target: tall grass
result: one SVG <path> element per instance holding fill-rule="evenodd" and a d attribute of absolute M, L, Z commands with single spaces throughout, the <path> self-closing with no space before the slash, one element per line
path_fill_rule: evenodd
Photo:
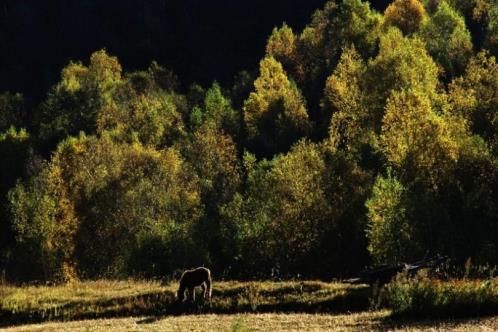
<path fill-rule="evenodd" d="M 387 304 L 392 310 L 393 316 L 434 318 L 455 317 L 467 317 L 494 314 L 498 314 L 498 278 L 494 278 L 475 280 L 461 279 L 457 280 L 443 281 L 429 278 L 423 275 L 418 275 L 412 278 L 409 277 L 405 274 L 399 274 L 387 287 L 384 294 Z"/>

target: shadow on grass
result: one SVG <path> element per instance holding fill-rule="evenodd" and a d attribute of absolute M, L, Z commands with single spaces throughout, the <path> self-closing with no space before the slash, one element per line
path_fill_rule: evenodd
<path fill-rule="evenodd" d="M 205 302 L 201 299 L 195 302 L 176 302 L 174 293 L 170 291 L 150 293 L 134 296 L 120 297 L 102 301 L 74 302 L 43 309 L 8 310 L 0 308 L 0 327 L 10 326 L 51 321 L 64 321 L 88 319 L 141 316 L 150 316 L 138 322 L 140 324 L 146 324 L 155 322 L 169 316 L 202 314 L 269 313 L 277 312 L 282 313 L 341 313 L 368 310 L 370 291 L 367 287 L 344 290 L 337 290 L 323 289 L 317 286 L 309 287 L 285 287 L 274 290 L 259 290 L 255 287 L 248 286 L 214 291 L 212 303 Z"/>

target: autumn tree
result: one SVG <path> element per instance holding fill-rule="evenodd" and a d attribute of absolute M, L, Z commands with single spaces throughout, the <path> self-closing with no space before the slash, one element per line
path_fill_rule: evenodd
<path fill-rule="evenodd" d="M 472 54 L 473 47 L 470 32 L 467 30 L 464 17 L 443 0 L 438 6 L 435 12 L 423 25 L 420 30 L 420 35 L 426 44 L 427 50 L 435 60 L 444 70 L 446 77 L 453 77 L 463 71 L 469 58 Z"/>
<path fill-rule="evenodd" d="M 495 57 L 491 56 L 486 52 L 482 51 L 470 60 L 465 72 L 463 76 L 454 80 L 450 87 L 450 101 L 457 112 L 468 120 L 472 131 L 484 138 L 495 153 L 498 151 L 498 124 L 496 112 L 498 105 L 498 96 L 497 92 L 498 84 L 498 66 Z"/>
<path fill-rule="evenodd" d="M 220 212 L 221 207 L 231 201 L 241 185 L 241 171 L 236 148 L 231 136 L 226 134 L 212 122 L 207 121 L 193 133 L 192 140 L 186 148 L 186 159 L 197 179 L 200 196 L 203 207 L 202 221 L 198 223 L 196 230 L 197 242 L 205 244 L 218 267 L 224 265 L 228 259 L 222 251 L 221 237 Z"/>
<path fill-rule="evenodd" d="M 104 49 L 91 55 L 89 67 L 77 62 L 72 62 L 63 69 L 60 81 L 54 86 L 41 106 L 37 116 L 37 122 L 39 134 L 42 139 L 56 142 L 70 135 L 75 135 L 82 131 L 91 134 L 96 132 L 98 114 L 101 109 L 112 104 L 112 92 L 121 80 L 122 69 L 117 58 L 108 55 Z"/>
<path fill-rule="evenodd" d="M 115 143 L 109 135 L 104 135 L 100 138 L 82 136 L 68 139 L 61 143 L 45 171 L 31 182 L 20 184 L 11 194 L 11 208 L 19 239 L 23 244 L 23 231 L 35 232 L 25 239 L 33 241 L 47 253 L 48 277 L 66 279 L 82 276 L 95 276 L 105 274 L 115 277 L 133 271 L 154 273 L 153 266 L 157 267 L 156 273 L 170 271 L 175 267 L 175 257 L 184 257 L 187 265 L 188 259 L 195 256 L 188 248 L 193 239 L 189 231 L 201 213 L 199 206 L 199 196 L 193 181 L 184 168 L 181 156 L 172 148 L 159 151 L 136 144 L 132 145 Z M 162 243 L 163 255 L 154 262 L 154 257 L 138 262 L 135 258 L 152 243 Z M 44 197 L 49 207 L 39 217 L 31 219 L 40 207 L 35 206 L 36 197 Z M 29 226 L 34 222 L 40 223 L 34 226 Z"/>
<path fill-rule="evenodd" d="M 257 163 L 251 156 L 247 156 L 245 162 L 248 168 L 248 179 L 245 196 L 238 195 L 222 210 L 225 218 L 225 232 L 232 232 L 231 236 L 237 239 L 239 250 L 238 255 L 244 266 L 248 269 L 259 266 L 258 272 L 269 274 L 273 270 L 279 273 L 287 273 L 298 270 L 298 266 L 304 264 L 304 260 L 316 244 L 329 221 L 327 217 L 329 209 L 325 193 L 321 184 L 321 179 L 324 169 L 324 163 L 318 148 L 310 143 L 300 142 L 286 155 L 278 157 L 271 162 L 264 161 Z M 257 250 L 253 245 L 254 240 L 259 243 Z"/>
<path fill-rule="evenodd" d="M 281 28 L 274 28 L 266 44 L 266 55 L 274 58 L 282 64 L 284 68 L 292 74 L 297 79 L 300 75 L 296 72 L 298 64 L 296 46 L 297 42 L 297 38 L 291 27 L 284 23 Z"/>
<path fill-rule="evenodd" d="M 388 6 L 384 14 L 384 18 L 386 26 L 396 26 L 406 35 L 412 34 L 418 31 L 426 15 L 424 7 L 418 0 L 396 0 Z"/>
<path fill-rule="evenodd" d="M 104 107 L 98 115 L 97 122 L 97 133 L 101 133 L 105 131 L 111 131 L 117 140 L 128 142 L 139 142 L 146 145 L 158 147 L 169 146 L 180 139 L 185 136 L 184 120 L 181 111 L 177 105 L 174 93 L 166 93 L 162 91 L 153 92 L 146 94 L 135 94 L 132 90 L 126 98 L 120 100 L 112 106 Z"/>
<path fill-rule="evenodd" d="M 366 73 L 367 67 L 363 60 L 353 47 L 344 51 L 338 64 L 332 75 L 327 79 L 324 94 L 323 107 L 331 112 L 330 135 L 331 141 L 334 146 L 344 148 L 349 151 L 354 152 L 358 152 L 362 144 L 367 143 L 369 133 L 373 128 L 372 121 L 365 93 L 366 89 L 364 77 Z"/>
<path fill-rule="evenodd" d="M 398 29 L 393 28 L 381 37 L 378 55 L 368 63 L 368 68 L 366 78 L 369 91 L 368 96 L 368 104 L 373 114 L 375 131 L 379 132 L 382 118 L 387 99 L 393 91 L 400 91 L 410 89 L 418 91 L 434 100 L 439 82 L 438 77 L 439 72 L 437 66 L 425 49 L 425 45 L 419 38 L 410 38 L 404 37 Z"/>
<path fill-rule="evenodd" d="M 253 149 L 266 156 L 271 155 L 276 152 L 286 151 L 298 139 L 308 134 L 311 128 L 311 124 L 308 118 L 305 101 L 299 90 L 293 82 L 289 80 L 280 63 L 270 56 L 260 62 L 260 75 L 254 83 L 255 91 L 251 93 L 249 97 L 244 104 L 244 113 L 247 135 Z"/>
<path fill-rule="evenodd" d="M 484 43 L 484 47 L 490 51 L 494 56 L 498 56 L 498 5 L 495 0 L 475 0 L 475 6 L 473 10 L 473 18 L 480 23 L 483 28 L 485 32 Z"/>
<path fill-rule="evenodd" d="M 48 171 L 45 167 L 37 176 L 24 183 L 20 182 L 9 192 L 9 207 L 12 225 L 16 241 L 15 252 L 21 260 L 17 262 L 16 272 L 26 273 L 26 277 L 32 279 L 64 279 L 69 276 L 62 273 L 61 257 L 57 247 L 58 230 L 57 207 L 57 197 L 49 183 Z"/>
<path fill-rule="evenodd" d="M 382 16 L 370 8 L 369 2 L 358 0 L 345 0 L 339 5 L 332 1 L 327 2 L 322 9 L 317 10 L 314 14 L 310 23 L 299 33 L 294 34 L 294 38 L 291 30 L 285 27 L 274 31 L 274 38 L 270 37 L 267 49 L 267 54 L 273 56 L 278 60 L 282 59 L 284 68 L 297 83 L 302 90 L 308 102 L 311 120 L 316 123 L 315 137 L 322 138 L 326 137 L 329 122 L 327 112 L 323 112 L 320 107 L 321 93 L 327 77 L 336 65 L 343 49 L 353 46 L 365 59 L 375 54 L 378 41 L 381 31 Z M 278 50 L 285 50 L 284 43 L 286 39 L 293 42 L 288 55 L 280 56 L 283 52 Z"/>
<path fill-rule="evenodd" d="M 451 132 L 447 123 L 432 110 L 430 99 L 422 94 L 408 90 L 392 94 L 387 103 L 385 115 L 383 119 L 380 141 L 381 149 L 387 157 L 387 160 L 401 172 L 404 179 L 428 181 L 432 185 L 437 186 L 439 178 L 447 176 L 448 169 L 457 161 L 457 145 L 451 136 Z"/>

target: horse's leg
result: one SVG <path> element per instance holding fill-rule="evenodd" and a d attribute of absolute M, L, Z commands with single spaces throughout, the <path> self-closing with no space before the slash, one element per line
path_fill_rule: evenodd
<path fill-rule="evenodd" d="M 205 283 L 202 283 L 201 285 L 203 293 L 203 298 L 206 299 L 207 291 L 207 287 Z"/>
<path fill-rule="evenodd" d="M 189 290 L 191 297 L 192 302 L 195 302 L 195 287 L 190 287 Z"/>
<path fill-rule="evenodd" d="M 209 301 L 211 301 L 212 293 L 212 281 L 211 276 L 209 273 L 207 280 L 205 282 L 207 290 L 208 297 Z"/>

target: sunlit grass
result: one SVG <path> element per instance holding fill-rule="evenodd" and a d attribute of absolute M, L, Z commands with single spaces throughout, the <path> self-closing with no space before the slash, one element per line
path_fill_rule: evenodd
<path fill-rule="evenodd" d="M 186 302 L 181 304 L 175 302 L 176 283 L 165 284 L 155 281 L 142 281 L 132 280 L 122 281 L 100 280 L 80 282 L 54 286 L 30 286 L 18 287 L 0 284 L 0 327 L 50 321 L 71 321 L 90 319 L 82 322 L 44 324 L 27 329 L 47 331 L 72 329 L 82 325 L 81 330 L 99 331 L 108 329 L 129 330 L 188 330 L 211 331 L 269 331 L 303 330 L 360 331 L 374 330 L 380 327 L 404 326 L 402 321 L 391 319 L 391 311 L 369 311 L 372 295 L 369 286 L 315 281 L 258 281 L 250 282 L 228 281 L 214 283 L 212 303 L 205 302 L 199 297 L 195 303 Z M 447 282 L 433 281 L 442 289 L 452 286 L 467 287 L 464 280 Z M 498 323 L 496 319 L 483 319 L 485 326 Z M 422 327 L 436 324 L 428 320 Z M 412 322 L 409 331 L 417 324 Z M 120 317 L 143 317 L 118 319 Z"/>
<path fill-rule="evenodd" d="M 389 320 L 390 311 L 379 311 L 355 313 L 351 314 L 304 314 L 300 313 L 282 314 L 269 313 L 263 314 L 245 314 L 223 315 L 210 314 L 175 316 L 147 317 L 133 317 L 117 319 L 103 319 L 57 323 L 49 323 L 15 327 L 5 330 L 9 332 L 28 331 L 133 331 L 204 331 L 208 332 L 229 331 L 245 332 L 252 331 L 270 331 L 275 332 L 288 331 L 391 331 L 495 331 L 498 326 L 498 316 L 486 318 L 469 320 L 415 321 L 396 322 Z"/>
<path fill-rule="evenodd" d="M 199 296 L 195 303 L 188 302 L 180 304 L 175 301 L 175 292 L 178 287 L 177 283 L 164 284 L 154 281 L 116 281 L 102 280 L 96 281 L 78 282 L 55 286 L 33 286 L 17 287 L 5 285 L 0 286 L 0 322 L 4 324 L 14 324 L 55 320 L 71 320 L 84 318 L 121 317 L 135 315 L 166 315 L 216 313 L 221 314 L 251 312 L 343 312 L 364 310 L 368 308 L 369 288 L 364 285 L 351 285 L 339 283 L 327 283 L 318 281 L 252 282 L 241 282 L 235 281 L 215 282 L 213 290 L 213 298 L 211 303 L 204 302 Z"/>

